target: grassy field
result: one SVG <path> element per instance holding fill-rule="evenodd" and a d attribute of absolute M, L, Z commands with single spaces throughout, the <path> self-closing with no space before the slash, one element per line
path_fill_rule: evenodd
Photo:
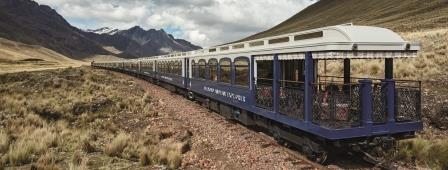
<path fill-rule="evenodd" d="M 83 62 L 71 59 L 63 55 L 56 52 L 40 46 L 29 45 L 0 38 L 0 74 L 4 73 L 8 73 L 22 71 L 33 71 L 58 68 L 77 67 L 88 64 L 87 62 Z"/>
<path fill-rule="evenodd" d="M 163 114 L 154 109 L 156 104 L 150 96 L 146 95 L 141 88 L 136 86 L 134 82 L 127 79 L 116 79 L 109 71 L 97 70 L 85 67 L 32 72 L 5 74 L 0 75 L 0 170 L 4 167 L 24 169 L 142 169 L 161 165 L 171 169 L 180 167 L 182 159 L 182 153 L 188 152 L 189 144 L 188 137 L 192 134 L 185 132 L 181 125 L 174 124 L 170 126 L 162 125 L 149 127 L 152 119 L 159 119 Z"/>

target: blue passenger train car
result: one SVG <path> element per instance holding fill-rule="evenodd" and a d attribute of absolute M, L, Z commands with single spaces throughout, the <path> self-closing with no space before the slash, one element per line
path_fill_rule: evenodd
<path fill-rule="evenodd" d="M 405 41 L 391 30 L 375 27 L 347 25 L 338 25 L 249 41 L 223 45 L 200 50 L 138 59 L 106 62 L 93 62 L 92 66 L 99 67 L 132 74 L 154 82 L 199 102 L 227 118 L 238 121 L 248 126 L 262 127 L 270 131 L 279 142 L 288 141 L 300 147 L 307 156 L 319 162 L 325 161 L 328 151 L 349 149 L 361 153 L 366 157 L 374 161 L 380 161 L 381 157 L 377 151 L 392 149 L 396 140 L 412 137 L 416 131 L 422 130 L 423 126 L 421 119 L 421 83 L 417 81 L 396 80 L 393 76 L 394 59 L 414 58 L 420 48 L 419 44 Z M 351 62 L 370 62 L 374 60 L 384 64 L 384 77 L 353 77 L 351 71 Z M 340 75 L 326 75 L 327 63 L 338 63 L 341 68 Z"/>

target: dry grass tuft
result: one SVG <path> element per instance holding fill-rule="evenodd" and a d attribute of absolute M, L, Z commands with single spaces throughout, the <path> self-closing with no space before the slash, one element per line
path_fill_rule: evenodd
<path fill-rule="evenodd" d="M 95 147 L 91 145 L 91 143 L 87 140 L 82 140 L 80 143 L 81 146 L 80 146 L 82 150 L 83 151 L 87 153 L 92 153 L 96 151 Z"/>
<path fill-rule="evenodd" d="M 149 148 L 145 147 L 140 150 L 139 161 L 141 165 L 145 166 L 155 164 L 157 164 L 158 158 L 159 160 L 157 153 L 154 148 Z"/>
<path fill-rule="evenodd" d="M 30 162 L 36 159 L 35 156 L 44 153 L 48 148 L 57 146 L 57 142 L 58 136 L 56 133 L 52 132 L 50 128 L 40 128 L 36 129 L 26 129 L 20 137 L 11 145 L 8 153 L 7 153 L 9 160 L 10 165 L 22 165 Z"/>
<path fill-rule="evenodd" d="M 27 126 L 40 127 L 42 127 L 47 124 L 46 123 L 39 115 L 33 114 L 27 114 L 25 117 L 25 121 Z"/>
<path fill-rule="evenodd" d="M 71 158 L 71 164 L 75 166 L 77 166 L 81 165 L 82 161 L 82 157 L 83 157 L 82 153 L 78 150 L 76 150 L 73 154 Z"/>
<path fill-rule="evenodd" d="M 399 142 L 398 149 L 397 158 L 408 162 L 415 161 L 421 164 L 426 165 L 433 169 L 448 169 L 448 140 L 439 140 L 433 141 L 427 140 L 420 138 L 415 138 L 417 139 L 412 139 Z"/>
<path fill-rule="evenodd" d="M 120 133 L 115 137 L 109 145 L 105 148 L 104 152 L 109 156 L 115 156 L 119 157 L 123 155 L 122 154 L 123 151 L 126 147 L 127 146 L 130 139 L 130 136 L 124 133 Z"/>
<path fill-rule="evenodd" d="M 88 159 L 81 151 L 77 150 L 72 154 L 71 160 L 69 164 L 69 169 L 72 170 L 85 170 L 89 169 L 88 164 Z"/>
<path fill-rule="evenodd" d="M 55 164 L 56 162 L 56 158 L 53 152 L 49 151 L 51 152 L 47 152 L 41 156 L 38 160 L 36 164 L 37 169 L 42 170 L 57 170 L 60 168 Z"/>
<path fill-rule="evenodd" d="M 10 143 L 10 139 L 11 141 L 9 134 L 8 135 L 5 131 L 1 130 L 0 131 L 0 153 L 4 153 L 8 150 Z"/>
<path fill-rule="evenodd" d="M 163 144 L 157 147 L 144 147 L 140 149 L 139 161 L 141 165 L 145 166 L 148 165 L 160 164 L 165 165 L 170 169 L 176 169 L 180 167 L 182 162 L 182 154 L 185 150 L 186 143 L 176 142 L 173 143 Z"/>
<path fill-rule="evenodd" d="M 159 150 L 158 153 L 159 162 L 168 166 L 168 168 L 173 169 L 174 169 L 178 168 L 181 164 L 181 153 L 180 148 L 181 144 L 177 143 L 174 143 L 167 147 L 164 147 Z"/>

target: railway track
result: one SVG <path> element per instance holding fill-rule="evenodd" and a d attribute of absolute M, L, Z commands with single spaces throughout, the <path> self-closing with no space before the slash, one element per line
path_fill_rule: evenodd
<path fill-rule="evenodd" d="M 270 136 L 269 136 L 262 132 L 257 132 L 259 133 L 254 132 L 253 134 L 261 139 L 265 140 L 265 141 L 270 143 L 273 146 L 279 147 L 281 150 L 289 154 L 289 155 L 310 165 L 310 167 L 302 167 L 305 169 L 310 168 L 325 169 L 329 169 L 319 164 L 314 162 L 308 159 L 304 156 L 298 152 L 286 147 L 286 146 L 281 145 Z M 242 125 L 237 123 L 235 123 L 239 126 L 244 128 L 246 127 Z"/>
<path fill-rule="evenodd" d="M 224 120 L 223 123 L 227 123 L 243 129 L 248 129 L 252 135 L 268 143 L 270 146 L 274 146 L 278 148 L 285 153 L 298 160 L 299 163 L 301 163 L 300 169 L 328 169 L 328 168 L 320 164 L 314 162 L 308 159 L 297 151 L 291 149 L 286 146 L 280 144 L 274 139 L 270 136 L 263 132 L 259 132 L 252 130 L 254 129 L 249 129 L 245 126 L 236 122 L 234 122 L 230 120 Z M 223 117 L 217 113 L 210 110 L 209 112 L 212 117 L 219 120 L 219 119 L 223 120 Z"/>
<path fill-rule="evenodd" d="M 220 114 L 203 107 L 198 103 L 193 101 L 187 100 L 183 100 L 193 105 L 196 105 L 198 110 L 201 110 L 197 112 L 206 112 L 207 117 L 211 117 L 219 123 L 224 124 L 227 126 L 233 126 L 237 128 L 228 128 L 227 130 L 235 131 L 238 129 L 246 129 L 248 133 L 261 140 L 265 141 L 270 146 L 274 146 L 283 152 L 288 154 L 292 158 L 296 159 L 297 164 L 300 169 L 359 169 L 373 169 L 371 168 L 380 169 L 394 169 L 387 165 L 376 165 L 370 162 L 362 162 L 349 160 L 345 160 L 340 162 L 337 161 L 332 163 L 327 167 L 320 164 L 312 161 L 308 159 L 303 155 L 296 149 L 289 144 L 283 145 L 279 144 L 275 139 L 264 132 L 245 126 L 239 123 L 235 122 L 231 120 L 227 120 L 220 115 Z M 177 96 L 183 99 L 186 99 L 174 92 L 170 92 L 163 88 L 142 79 L 124 74 L 120 73 L 113 73 L 116 74 L 120 74 L 121 76 L 125 76 L 132 77 L 134 80 L 139 81 L 140 86 L 152 86 L 148 88 L 164 89 L 163 91 L 167 92 L 172 96 Z M 144 88 L 146 92 L 149 89 Z M 339 165 L 344 164 L 343 167 Z"/>

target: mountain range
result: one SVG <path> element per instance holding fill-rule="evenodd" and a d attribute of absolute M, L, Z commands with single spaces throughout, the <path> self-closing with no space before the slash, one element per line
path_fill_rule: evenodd
<path fill-rule="evenodd" d="M 123 53 L 120 55 L 126 58 L 131 58 L 141 56 L 151 56 L 170 53 L 170 52 L 181 51 L 189 51 L 199 49 L 201 49 L 201 47 L 194 45 L 187 41 L 182 39 L 178 39 L 174 38 L 171 34 L 166 33 L 163 29 L 159 30 L 152 29 L 146 30 L 138 26 L 136 26 L 126 30 L 121 30 L 109 28 L 103 28 L 96 30 L 87 31 L 85 35 L 89 38 L 105 46 L 111 46 Z"/>
<path fill-rule="evenodd" d="M 96 30 L 81 30 L 71 25 L 60 15 L 53 9 L 46 5 L 41 5 L 31 0 L 0 0 L 0 37 L 27 44 L 38 45 L 52 50 L 74 59 L 85 59 L 93 55 L 115 55 L 124 58 L 133 58 L 165 54 L 174 51 L 188 51 L 202 48 L 192 44 L 185 40 L 175 38 L 163 30 L 145 30 L 137 26 L 126 30 L 120 30 L 108 28 L 104 28 Z M 112 52 L 104 47 L 113 47 L 120 52 Z"/>
<path fill-rule="evenodd" d="M 119 29 L 116 29 L 108 27 L 102 27 L 104 28 L 94 29 L 88 29 L 83 31 L 88 32 L 99 34 L 107 34 L 112 35 L 120 31 Z"/>

